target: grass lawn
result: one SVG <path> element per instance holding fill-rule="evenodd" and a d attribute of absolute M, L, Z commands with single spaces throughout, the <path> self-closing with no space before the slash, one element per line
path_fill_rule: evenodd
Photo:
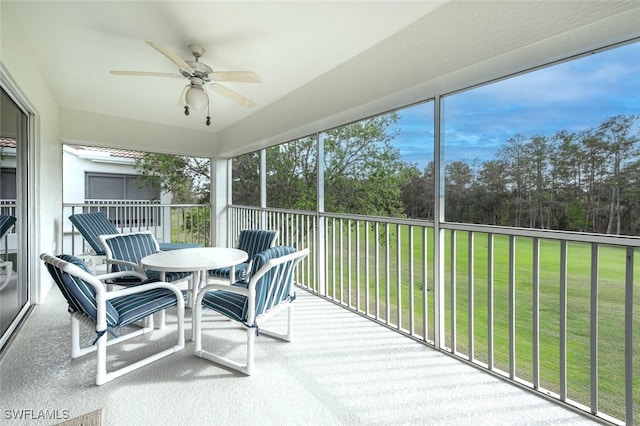
<path fill-rule="evenodd" d="M 205 205 L 199 205 L 186 208 L 180 207 L 171 208 L 171 242 L 176 243 L 201 243 L 206 246 L 209 246 L 210 207 Z"/>
<path fill-rule="evenodd" d="M 412 327 L 416 335 L 424 335 L 423 315 L 425 311 L 423 287 L 427 285 L 427 336 L 433 339 L 433 230 L 403 225 L 380 225 L 377 234 L 373 227 L 353 223 L 340 229 L 329 228 L 327 242 L 328 253 L 327 286 L 329 295 L 364 311 L 368 308 L 365 293 L 369 293 L 369 313 L 378 315 L 381 320 L 408 330 Z M 624 294 L 625 248 L 600 246 L 598 260 L 598 326 L 597 339 L 599 411 L 624 420 Z M 452 315 L 451 233 L 447 231 L 445 239 L 445 343 L 452 346 L 452 326 L 455 320 L 456 352 L 469 355 L 469 302 L 473 301 L 473 332 L 474 358 L 486 363 L 488 356 L 488 325 L 487 312 L 488 290 L 488 254 L 486 234 L 473 234 L 473 286 L 470 294 L 469 277 L 469 236 L 467 232 L 456 232 L 455 287 L 455 316 Z M 590 377 L 591 245 L 582 243 L 569 243 L 567 253 L 567 382 L 569 398 L 585 405 L 590 406 Z M 560 392 L 560 242 L 551 240 L 540 240 L 539 328 L 540 386 L 556 393 Z M 517 237 L 515 241 L 515 367 L 517 376 L 528 381 L 533 381 L 533 238 Z M 493 347 L 495 368 L 509 372 L 509 237 L 496 235 L 493 242 Z M 640 424 L 640 374 L 634 378 L 634 419 Z M 634 327 L 634 371 L 640 371 L 640 327 Z M 634 325 L 640 320 L 640 291 L 634 291 Z M 640 276 L 640 259 L 636 252 L 634 277 L 637 283 Z M 413 245 L 410 241 L 410 231 L 413 235 Z M 376 307 L 375 294 L 380 302 Z"/>

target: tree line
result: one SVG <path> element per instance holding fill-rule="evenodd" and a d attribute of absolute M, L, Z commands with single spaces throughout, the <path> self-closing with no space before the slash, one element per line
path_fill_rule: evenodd
<path fill-rule="evenodd" d="M 528 137 L 518 134 L 510 138 L 500 147 L 494 159 L 485 162 L 456 160 L 445 164 L 445 217 L 447 221 L 545 229 L 567 230 L 611 234 L 638 235 L 640 231 L 640 134 L 638 123 L 640 115 L 616 115 L 596 126 L 580 132 L 572 133 L 562 130 L 551 136 L 536 135 Z M 403 186 L 403 198 L 406 216 L 414 218 L 433 218 L 434 176 L 433 162 L 420 171 L 414 168 L 411 180 Z"/>

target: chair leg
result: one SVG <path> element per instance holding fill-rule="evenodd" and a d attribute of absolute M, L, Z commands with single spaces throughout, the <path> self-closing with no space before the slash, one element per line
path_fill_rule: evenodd
<path fill-rule="evenodd" d="M 107 374 L 106 364 L 107 360 L 106 354 L 107 344 L 107 333 L 104 333 L 98 340 L 96 344 L 97 346 L 96 352 L 97 362 L 96 381 L 96 385 L 101 385 L 109 381 Z"/>
<path fill-rule="evenodd" d="M 202 349 L 202 331 L 201 327 L 202 317 L 202 304 L 197 302 L 193 312 L 193 339 L 195 342 L 194 355 L 221 365 L 247 375 L 252 375 L 254 367 L 254 352 L 256 328 L 247 328 L 247 346 L 246 363 L 241 363 L 208 351 Z"/>
<path fill-rule="evenodd" d="M 287 316 L 288 314 L 287 325 L 287 336 L 285 340 L 289 341 L 293 340 L 293 317 L 294 313 L 293 311 L 294 307 L 292 303 L 290 303 L 288 309 Z"/>
<path fill-rule="evenodd" d="M 71 357 L 76 358 L 84 354 L 81 349 L 80 344 L 80 322 L 75 316 L 71 315 Z"/>
<path fill-rule="evenodd" d="M 194 351 L 195 355 L 200 356 L 198 355 L 202 350 L 201 329 L 202 311 L 202 307 L 201 298 L 198 298 L 198 303 L 195 304 L 192 309 L 192 339 L 195 345 Z"/>
<path fill-rule="evenodd" d="M 293 304 L 289 303 L 286 307 L 288 316 L 287 321 L 287 328 L 285 333 L 279 332 L 262 327 L 260 329 L 260 334 L 275 338 L 286 341 L 291 341 L 293 338 L 293 314 L 294 316 L 293 308 Z"/>
<path fill-rule="evenodd" d="M 159 329 L 163 329 L 165 326 L 165 311 L 163 310 L 157 313 L 158 319 L 158 323 L 157 328 Z M 153 325 L 153 316 L 151 316 L 151 317 L 152 327 Z"/>
<path fill-rule="evenodd" d="M 255 356 L 255 344 L 256 328 L 247 328 L 247 353 L 246 370 L 246 374 L 250 375 L 253 373 L 255 361 L 254 362 Z"/>
<path fill-rule="evenodd" d="M 177 343 L 170 347 L 140 360 L 119 368 L 113 371 L 107 372 L 106 360 L 106 352 L 107 346 L 129 339 L 131 335 L 127 335 L 107 341 L 107 332 L 99 338 L 97 344 L 97 362 L 96 385 L 101 385 L 130 372 L 184 349 L 185 344 L 184 329 L 184 302 L 180 297 L 177 307 L 177 316 L 178 322 L 177 326 L 178 336 Z M 133 332 L 132 335 L 137 335 L 142 334 Z"/>

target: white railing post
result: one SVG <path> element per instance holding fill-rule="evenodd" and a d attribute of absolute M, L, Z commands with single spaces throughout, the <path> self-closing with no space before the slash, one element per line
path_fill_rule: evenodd
<path fill-rule="evenodd" d="M 434 105 L 434 138 L 433 142 L 434 152 L 434 260 L 433 268 L 434 290 L 433 305 L 434 303 L 434 345 L 437 350 L 445 347 L 445 279 L 445 235 L 441 225 L 445 220 L 444 166 L 444 145 L 441 131 L 442 125 L 442 119 L 441 110 L 443 99 L 440 95 L 436 95 Z"/>
<path fill-rule="evenodd" d="M 210 158 L 211 176 L 211 188 L 217 188 L 210 194 L 210 245 L 217 246 L 229 247 L 236 243 L 230 234 L 229 210 L 227 206 L 231 204 L 231 167 L 230 165 L 232 160 L 226 159 Z"/>
<path fill-rule="evenodd" d="M 625 415 L 626 425 L 634 425 L 634 407 L 633 390 L 634 386 L 633 363 L 633 354 L 634 350 L 633 339 L 633 325 L 634 321 L 633 316 L 634 294 L 634 259 L 635 251 L 633 247 L 627 247 L 626 252 L 625 289 L 624 323 L 625 331 L 624 353 L 625 387 Z"/>
<path fill-rule="evenodd" d="M 323 215 L 325 208 L 324 173 L 325 168 L 324 163 L 324 141 L 317 132 L 315 135 L 317 148 L 317 171 L 318 175 L 317 184 L 317 221 L 318 229 L 316 243 L 317 275 L 318 289 L 319 294 L 327 296 L 326 275 L 327 261 L 326 256 L 327 252 L 326 241 L 327 234 L 326 221 L 326 217 Z"/>
<path fill-rule="evenodd" d="M 162 232 L 162 241 L 168 243 L 172 242 L 172 230 L 173 226 L 172 219 L 172 211 L 170 205 L 165 205 L 158 210 L 160 213 L 160 217 L 158 218 L 160 221 Z"/>

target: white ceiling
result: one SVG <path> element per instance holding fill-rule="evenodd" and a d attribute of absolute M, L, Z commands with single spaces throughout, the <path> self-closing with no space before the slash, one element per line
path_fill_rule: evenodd
<path fill-rule="evenodd" d="M 210 132 L 223 142 L 217 152 L 232 153 L 239 143 L 258 143 L 261 138 L 280 137 L 292 129 L 310 129 L 308 123 L 335 124 L 331 117 L 411 89 L 411 94 L 393 102 L 400 103 L 432 97 L 434 91 L 456 89 L 523 69 L 639 35 L 640 1 L 338 1 L 253 1 L 126 1 L 45 1 L 41 2 L 0 0 L 0 6 L 10 3 L 26 35 L 59 108 Z M 211 100 L 212 126 L 205 127 L 205 114 L 193 111 L 187 118 L 176 102 L 187 80 L 167 78 L 115 76 L 109 70 L 177 72 L 176 65 L 144 42 L 159 42 L 190 61 L 189 44 L 196 43 L 207 49 L 201 60 L 217 71 L 254 70 L 264 81 L 259 84 L 225 83 L 257 104 L 249 111 L 213 93 Z M 448 78 L 449 86 L 433 87 Z"/>
<path fill-rule="evenodd" d="M 55 97 L 60 107 L 203 130 L 205 113 L 192 112 L 187 118 L 177 104 L 178 98 L 188 80 L 157 77 L 113 76 L 109 70 L 152 71 L 178 73 L 177 66 L 144 42 L 151 41 L 165 45 L 186 60 L 193 60 L 188 44 L 200 44 L 206 51 L 200 60 L 217 71 L 238 70 L 254 70 L 264 81 L 260 84 L 225 83 L 228 87 L 253 100 L 257 106 L 247 110 L 215 94 L 211 96 L 212 133 L 263 108 L 344 62 L 409 24 L 440 4 L 436 2 L 279 2 L 195 2 L 173 1 L 149 2 L 27 2 L 20 4 L 20 16 Z"/>

